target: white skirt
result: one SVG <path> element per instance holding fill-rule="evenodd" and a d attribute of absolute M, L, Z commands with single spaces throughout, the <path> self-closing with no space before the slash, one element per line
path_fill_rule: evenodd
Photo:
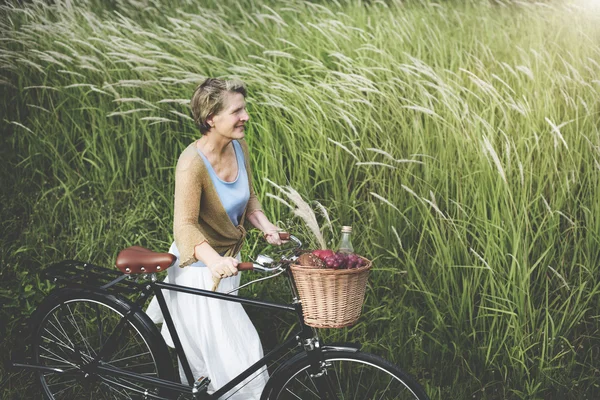
<path fill-rule="evenodd" d="M 195 379 L 202 377 L 209 377 L 211 381 L 207 392 L 213 393 L 263 357 L 263 349 L 257 332 L 241 304 L 195 295 L 163 290 L 166 302 L 172 317 L 184 351 Z M 209 269 L 199 262 L 184 268 L 179 268 L 178 261 L 168 269 L 168 274 L 164 281 L 173 284 L 201 289 L 211 290 L 213 285 L 212 275 Z M 259 399 L 268 377 L 265 366 L 220 398 L 222 399 L 243 400 Z M 221 279 L 217 292 L 227 292 L 239 286 L 241 272 L 239 275 Z M 155 323 L 163 323 L 163 317 L 157 300 L 153 297 L 146 312 Z M 170 347 L 174 345 L 166 324 L 163 324 L 161 332 L 166 342 Z M 179 362 L 179 371 L 182 384 L 187 384 L 187 379 Z M 173 242 L 169 252 L 179 257 L 178 250 Z"/>

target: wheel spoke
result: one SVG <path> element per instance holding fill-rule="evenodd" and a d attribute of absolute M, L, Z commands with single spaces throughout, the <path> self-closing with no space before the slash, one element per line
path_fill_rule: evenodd
<path fill-rule="evenodd" d="M 67 304 L 67 309 L 68 309 L 71 316 L 72 320 L 70 321 L 74 327 L 81 338 L 84 345 L 87 349 L 90 355 L 96 356 L 97 354 L 96 353 L 88 342 L 83 336 L 75 318 L 71 309 L 70 305 Z M 67 315 L 67 320 L 69 320 L 68 316 Z"/>
<path fill-rule="evenodd" d="M 56 359 L 48 356 L 42 355 L 39 356 L 41 357 L 52 360 L 52 361 L 63 362 L 68 365 L 70 365 L 74 367 L 77 367 L 77 365 L 59 356 L 53 352 L 48 349 L 44 347 L 39 347 L 42 349 L 53 355 L 59 359 Z"/>
<path fill-rule="evenodd" d="M 46 328 L 45 331 L 55 339 L 57 344 L 72 351 L 74 351 L 74 348 L 65 343 L 50 331 Z M 52 339 L 46 337 L 42 337 L 45 339 L 49 341 L 52 341 Z"/>
<path fill-rule="evenodd" d="M 61 350 L 65 357 L 71 357 L 75 354 L 75 350 L 73 349 L 69 349 L 73 351 L 70 353 L 66 353 L 59 343 L 57 343 L 59 346 L 60 351 Z M 60 358 L 65 362 L 69 363 L 70 362 L 66 360 L 62 358 L 62 357 L 48 349 L 49 348 L 43 347 L 41 346 L 40 348 L 54 355 L 55 356 Z M 81 354 L 87 361 L 91 361 L 93 359 L 87 355 L 83 354 Z M 47 342 L 46 345 L 50 345 L 54 342 L 46 338 L 48 343 Z M 45 338 L 45 337 L 42 336 L 42 338 Z"/>
<path fill-rule="evenodd" d="M 392 382 L 392 378 L 386 387 L 382 394 L 379 398 L 379 400 L 382 400 L 383 399 L 383 395 L 386 393 L 390 386 Z"/>
<path fill-rule="evenodd" d="M 127 399 L 132 399 L 132 397 L 125 393 L 123 393 L 107 383 L 106 380 L 101 383 L 106 386 L 113 392 L 118 394 L 124 398 Z M 108 382 L 111 382 L 109 379 Z"/>
<path fill-rule="evenodd" d="M 50 387 L 56 385 L 64 385 L 68 384 L 72 382 L 76 382 L 76 379 L 72 379 L 72 380 L 61 382 L 54 383 L 50 384 L 47 385 Z"/>
<path fill-rule="evenodd" d="M 360 388 L 360 382 L 361 382 L 364 370 L 364 366 L 361 366 L 361 371 L 358 380 L 357 385 L 357 389 Z M 356 400 L 356 395 L 358 394 L 358 390 L 355 390 L 354 397 L 353 395 L 353 400 Z"/>
<path fill-rule="evenodd" d="M 144 352 L 146 353 L 134 354 L 135 355 L 119 358 L 115 360 L 110 360 L 109 364 L 113 364 L 118 362 L 120 361 L 132 359 L 132 358 L 145 356 L 146 354 L 150 354 L 150 352 L 148 351 Z"/>
<path fill-rule="evenodd" d="M 150 377 L 172 378 L 170 372 L 167 376 L 160 374 L 156 357 L 156 342 L 148 342 L 149 335 L 144 335 L 146 328 L 137 317 L 128 320 L 123 324 L 119 324 L 125 314 L 126 307 L 98 294 L 92 294 L 90 299 L 74 297 L 60 300 L 55 307 L 49 307 L 49 312 L 41 318 L 34 330 L 34 359 L 41 365 L 70 371 L 66 374 L 43 372 L 38 373 L 46 397 L 53 400 L 89 399 L 94 400 L 105 400 L 139 399 L 147 394 L 148 398 L 163 400 L 164 396 L 153 383 L 139 382 L 134 379 L 125 379 L 120 376 L 107 376 L 97 375 L 98 371 L 86 369 L 85 365 L 94 359 L 114 332 L 116 341 L 112 353 L 100 360 L 122 370 Z M 80 369 L 85 368 L 86 374 Z"/>
<path fill-rule="evenodd" d="M 55 318 L 57 325 L 58 323 L 58 328 L 52 321 L 48 321 L 55 329 L 65 337 L 72 347 L 75 347 L 74 343 L 72 342 L 66 332 L 62 326 L 62 325 L 58 319 L 57 314 L 53 314 L 54 320 Z"/>
<path fill-rule="evenodd" d="M 342 397 L 342 400 L 344 400 L 344 396 L 343 391 L 341 384 L 341 382 L 339 378 L 339 376 L 335 367 L 335 363 L 333 366 L 333 369 L 335 374 L 339 389 L 340 389 L 340 393 Z"/>
<path fill-rule="evenodd" d="M 52 396 L 57 397 L 55 396 L 69 389 L 71 389 L 74 387 L 72 386 L 66 385 L 68 386 L 55 393 L 52 394 L 54 395 Z"/>
<path fill-rule="evenodd" d="M 142 353 L 129 356 L 114 360 L 114 359 L 110 361 L 110 365 L 111 364 L 121 361 L 137 357 L 143 356 L 147 354 L 150 354 L 150 352 L 146 352 Z"/>
<path fill-rule="evenodd" d="M 128 354 L 130 348 L 135 348 L 135 346 L 140 346 L 140 342 L 133 343 L 133 340 L 129 339 L 131 340 L 127 342 L 122 346 L 117 351 L 112 354 L 112 357 L 120 357 L 121 355 Z M 127 338 L 127 332 L 123 331 L 121 335 L 122 337 L 117 339 L 117 341 L 121 341 L 122 344 L 122 339 L 123 337 Z"/>
<path fill-rule="evenodd" d="M 132 370 L 137 368 L 149 366 L 154 365 L 154 362 L 150 361 L 145 363 L 132 365 L 128 364 L 125 366 L 128 370 Z M 106 364 L 113 365 L 111 362 L 107 362 Z M 118 368 L 120 367 L 118 366 L 114 366 Z"/>
<path fill-rule="evenodd" d="M 301 386 L 302 386 L 312 394 L 316 396 L 317 398 L 319 397 L 317 393 L 316 393 L 312 390 L 305 384 L 299 380 L 296 379 Z M 311 378 L 311 381 L 313 384 L 314 387 L 314 382 Z M 315 390 L 317 390 L 316 388 L 315 386 Z"/>
<path fill-rule="evenodd" d="M 302 398 L 298 396 L 289 389 L 287 387 L 286 390 L 288 392 L 296 398 L 302 400 Z"/>
<path fill-rule="evenodd" d="M 315 392 L 318 392 L 318 389 L 313 379 L 310 375 L 307 369 L 305 372 L 305 373 L 308 378 L 312 384 L 313 388 L 314 388 Z M 317 396 L 317 397 L 319 396 L 315 393 Z"/>
<path fill-rule="evenodd" d="M 371 382 L 368 389 L 365 394 L 364 399 L 365 400 L 370 400 L 369 397 L 368 397 L 371 391 L 371 389 L 373 386 L 374 382 L 372 380 Z"/>

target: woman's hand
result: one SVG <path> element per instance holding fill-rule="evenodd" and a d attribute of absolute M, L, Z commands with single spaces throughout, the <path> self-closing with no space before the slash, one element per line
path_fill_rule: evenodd
<path fill-rule="evenodd" d="M 252 225 L 256 227 L 262 231 L 267 242 L 272 245 L 280 245 L 287 242 L 280 239 L 279 232 L 282 232 L 284 230 L 278 228 L 276 225 L 272 224 L 261 210 L 257 210 L 248 216 L 248 219 Z"/>
<path fill-rule="evenodd" d="M 274 245 L 280 245 L 287 242 L 287 240 L 285 241 L 280 238 L 279 233 L 283 231 L 282 230 L 276 227 L 271 228 L 271 229 L 264 231 L 264 235 L 265 239 L 269 244 Z"/>
<path fill-rule="evenodd" d="M 216 278 L 224 278 L 232 276 L 237 275 L 238 271 L 237 266 L 239 262 L 236 258 L 232 257 L 221 257 L 219 260 L 208 265 L 208 267 L 212 274 Z"/>

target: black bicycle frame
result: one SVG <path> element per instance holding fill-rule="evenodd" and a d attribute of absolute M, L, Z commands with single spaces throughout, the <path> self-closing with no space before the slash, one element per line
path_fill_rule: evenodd
<path fill-rule="evenodd" d="M 168 391 L 188 394 L 202 392 L 202 386 L 196 385 L 190 366 L 182 346 L 162 290 L 168 290 L 272 309 L 294 312 L 298 318 L 300 329 L 239 375 L 211 395 L 203 393 L 202 398 L 218 398 L 232 389 L 288 349 L 298 346 L 303 347 L 310 364 L 309 372 L 315 381 L 319 395 L 324 399 L 336 400 L 335 391 L 327 377 L 323 351 L 314 330 L 304 323 L 302 308 L 294 280 L 289 265 L 283 263 L 293 296 L 293 301 L 291 305 L 255 300 L 228 294 L 182 286 L 156 281 L 156 277 L 153 273 L 149 282 L 134 281 L 130 275 L 123 275 L 116 271 L 73 260 L 67 260 L 52 265 L 43 273 L 54 282 L 61 282 L 72 287 L 83 287 L 92 290 L 100 289 L 118 294 L 141 294 L 117 324 L 94 359 L 80 368 L 85 372 L 92 374 L 97 373 L 117 377 L 123 377 L 130 380 L 148 384 Z M 122 337 L 121 333 L 126 324 L 139 312 L 143 312 L 142 307 L 152 293 L 156 297 L 186 377 L 188 385 L 156 377 L 152 377 L 120 369 L 101 360 L 115 351 Z M 24 368 L 32 370 L 58 373 L 68 375 L 75 372 L 68 372 L 58 369 L 26 362 L 14 362 L 11 357 L 12 367 Z M 159 398 L 147 392 L 149 398 Z"/>
<path fill-rule="evenodd" d="M 295 333 L 243 372 L 211 395 L 206 395 L 210 398 L 218 398 L 232 389 L 275 358 L 286 349 L 291 348 L 293 344 L 302 345 L 308 340 L 314 337 L 313 330 L 304 323 L 301 303 L 298 301 L 298 297 L 291 271 L 287 268 L 287 273 L 294 300 L 292 305 L 281 304 L 250 299 L 233 295 L 155 281 L 148 282 L 142 290 L 141 295 L 135 303 L 136 307 L 143 305 L 151 294 L 155 295 L 161 310 L 166 325 L 173 341 L 177 355 L 184 371 L 188 385 L 126 371 L 104 364 L 100 361 L 104 355 L 109 354 L 116 346 L 119 339 L 119 327 L 124 326 L 135 310 L 124 315 L 95 359 L 89 364 L 103 374 L 121 377 L 156 386 L 172 391 L 189 394 L 195 382 L 188 360 L 185 354 L 162 290 L 166 290 L 202 296 L 249 305 L 292 312 L 297 315 L 301 329 Z M 310 354 L 316 352 L 309 352 L 313 365 L 320 365 L 322 358 L 319 349 L 316 349 L 318 354 Z"/>

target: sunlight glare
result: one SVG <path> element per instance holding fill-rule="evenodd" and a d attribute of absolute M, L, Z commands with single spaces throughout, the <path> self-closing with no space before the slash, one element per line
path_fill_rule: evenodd
<path fill-rule="evenodd" d="M 600 11 L 600 0 L 576 0 L 572 3 L 586 10 L 593 11 Z"/>

